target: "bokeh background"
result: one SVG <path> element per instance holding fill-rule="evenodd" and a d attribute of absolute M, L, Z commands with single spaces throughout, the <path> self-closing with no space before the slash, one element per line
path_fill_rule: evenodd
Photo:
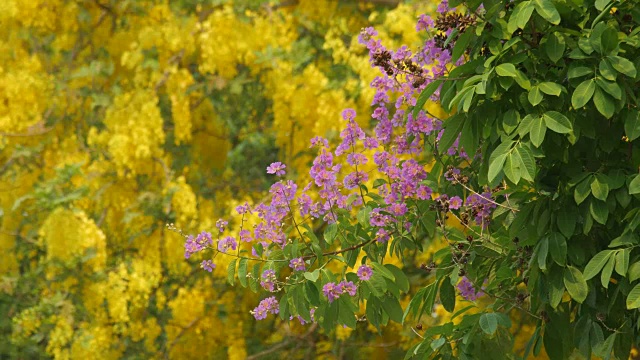
<path fill-rule="evenodd" d="M 291 177 L 304 180 L 311 157 L 308 140 L 317 134 L 335 140 L 341 128 L 340 113 L 346 107 L 357 109 L 362 127 L 368 128 L 371 99 L 375 91 L 368 86 L 378 72 L 370 66 L 366 49 L 356 42 L 361 27 L 375 26 L 388 48 L 417 47 L 426 37 L 414 30 L 418 15 L 435 12 L 438 1 L 355 0 L 351 1 L 309 0 L 1 0 L 0 13 L 0 358 L 14 359 L 279 359 L 283 358 L 396 359 L 418 339 L 409 325 L 390 324 L 379 331 L 364 323 L 355 330 L 340 327 L 328 335 L 315 327 L 271 318 L 257 323 L 249 313 L 264 295 L 226 284 L 226 258 L 215 257 L 217 268 L 212 274 L 199 268 L 199 258 L 185 260 L 182 235 L 165 227 L 171 223 L 186 234 L 213 229 L 218 218 L 230 219 L 234 228 L 233 208 L 245 202 L 255 204 L 265 197 L 271 181 L 264 169 L 275 160 L 286 162 Z M 404 267 L 416 289 L 428 276 L 419 268 L 440 245 L 437 240 L 425 253 L 407 256 Z M 515 349 L 523 349 L 533 327 L 514 314 Z M 448 315 L 439 305 L 419 326 L 427 327 L 448 319 Z"/>

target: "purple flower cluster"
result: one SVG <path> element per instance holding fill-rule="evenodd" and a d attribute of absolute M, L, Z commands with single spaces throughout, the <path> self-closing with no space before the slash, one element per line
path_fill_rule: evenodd
<path fill-rule="evenodd" d="M 195 237 L 191 236 L 193 235 L 188 236 L 184 246 L 185 246 L 185 258 L 189 259 L 192 254 L 201 251 L 207 247 L 212 245 L 213 241 L 210 232 L 203 231 Z"/>
<path fill-rule="evenodd" d="M 268 269 L 263 272 L 261 276 L 261 281 L 260 283 L 261 287 L 270 292 L 274 292 L 277 279 L 276 276 L 275 271 L 271 269 Z"/>
<path fill-rule="evenodd" d="M 268 314 L 279 314 L 279 305 L 277 299 L 273 296 L 263 299 L 255 309 L 249 312 L 254 316 L 256 320 L 262 320 L 266 318 Z"/>
<path fill-rule="evenodd" d="M 366 265 L 362 265 L 357 269 L 357 274 L 358 278 L 362 281 L 366 281 L 370 279 L 373 274 L 373 272 L 372 268 Z"/>
<path fill-rule="evenodd" d="M 228 225 L 228 221 L 222 220 L 224 219 L 220 219 L 218 220 L 217 220 L 215 225 L 219 232 L 222 233 L 223 233 L 227 225 Z"/>
<path fill-rule="evenodd" d="M 485 228 L 489 225 L 493 209 L 495 209 L 497 205 L 492 199 L 492 195 L 490 191 L 486 191 L 481 194 L 470 194 L 465 201 L 465 206 L 470 209 L 475 220 L 478 225 L 483 225 Z"/>
<path fill-rule="evenodd" d="M 295 258 L 290 261 L 289 266 L 290 267 L 296 271 L 304 271 L 306 268 L 306 266 L 303 258 L 301 257 L 297 257 L 299 258 Z"/>
<path fill-rule="evenodd" d="M 218 241 L 218 251 L 225 253 L 230 249 L 232 250 L 236 250 L 237 248 L 237 243 L 234 237 L 230 236 L 228 236 Z"/>
<path fill-rule="evenodd" d="M 355 296 L 357 292 L 357 286 L 353 282 L 349 281 L 343 281 L 337 284 L 333 282 L 327 283 L 323 287 L 323 293 L 327 298 L 330 303 L 339 298 L 342 294 L 346 293 L 351 296 Z"/>
<path fill-rule="evenodd" d="M 212 260 L 203 260 L 201 263 L 201 268 L 209 272 L 211 272 L 216 268 L 216 264 L 214 264 Z"/>
<path fill-rule="evenodd" d="M 280 162 L 274 162 L 267 167 L 267 173 L 270 174 L 274 174 L 278 176 L 282 176 L 285 175 L 285 171 L 286 165 L 285 165 Z"/>
<path fill-rule="evenodd" d="M 483 290 L 476 291 L 473 285 L 465 275 L 456 286 L 459 292 L 461 297 L 469 301 L 475 301 L 479 297 L 484 295 Z"/>

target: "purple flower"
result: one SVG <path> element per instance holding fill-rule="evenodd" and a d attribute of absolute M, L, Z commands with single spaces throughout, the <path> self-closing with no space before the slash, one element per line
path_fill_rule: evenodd
<path fill-rule="evenodd" d="M 355 296 L 357 292 L 357 287 L 353 282 L 349 281 L 341 281 L 337 286 L 338 291 L 342 294 L 346 293 L 350 295 L 351 296 Z"/>
<path fill-rule="evenodd" d="M 274 174 L 278 176 L 282 176 L 285 175 L 285 171 L 286 165 L 285 165 L 280 162 L 275 162 L 268 166 L 267 169 L 267 173 L 270 174 Z"/>
<path fill-rule="evenodd" d="M 379 229 L 376 234 L 376 238 L 377 242 L 382 242 L 380 243 L 387 242 L 390 238 L 390 234 L 387 230 L 383 229 Z"/>
<path fill-rule="evenodd" d="M 251 211 L 250 207 L 246 201 L 245 204 L 237 206 L 235 209 L 239 215 L 243 215 L 247 213 L 251 213 Z"/>
<path fill-rule="evenodd" d="M 301 257 L 297 257 L 299 258 L 292 259 L 290 262 L 289 267 L 290 267 L 296 271 L 304 271 L 306 268 L 306 266 L 303 258 Z"/>
<path fill-rule="evenodd" d="M 452 209 L 456 210 L 460 208 L 462 204 L 462 200 L 461 198 L 457 196 L 453 196 L 453 197 L 449 199 L 449 208 Z"/>
<path fill-rule="evenodd" d="M 358 278 L 362 281 L 366 281 L 370 279 L 373 273 L 373 272 L 372 268 L 366 265 L 362 265 L 357 269 L 357 274 Z"/>
<path fill-rule="evenodd" d="M 240 240 L 243 242 L 250 242 L 253 240 L 251 236 L 251 232 L 248 230 L 244 229 L 239 232 L 239 234 Z"/>
<path fill-rule="evenodd" d="M 330 303 L 331 303 L 340 296 L 341 293 L 335 283 L 331 282 L 332 283 L 328 283 L 323 286 L 323 293 L 327 298 Z"/>
<path fill-rule="evenodd" d="M 237 243 L 234 237 L 230 236 L 218 241 L 218 251 L 225 253 L 226 252 L 230 249 L 232 250 L 236 250 L 237 248 Z"/>
<path fill-rule="evenodd" d="M 353 109 L 349 108 L 342 110 L 342 114 L 341 114 L 344 120 L 351 120 L 355 119 L 356 113 L 357 112 Z"/>
<path fill-rule="evenodd" d="M 214 264 L 212 260 L 203 260 L 201 263 L 201 268 L 209 272 L 211 272 L 216 268 L 216 264 Z"/>
<path fill-rule="evenodd" d="M 216 221 L 216 227 L 219 231 L 220 233 L 224 232 L 225 229 L 228 224 L 228 221 L 222 220 L 224 219 L 220 219 Z"/>
<path fill-rule="evenodd" d="M 185 242 L 185 257 L 186 259 L 190 258 L 191 254 L 198 252 L 202 250 L 207 246 L 213 245 L 213 241 L 210 232 L 203 231 L 194 238 L 192 235 L 188 236 Z"/>
<path fill-rule="evenodd" d="M 266 318 L 269 313 L 274 314 L 279 314 L 279 306 L 278 302 L 274 296 L 267 298 L 263 299 L 255 309 L 249 312 L 254 316 L 256 320 L 261 320 Z"/>
<path fill-rule="evenodd" d="M 477 293 L 473 286 L 473 285 L 465 275 L 456 286 L 462 298 L 469 301 L 474 301 L 481 296 L 485 294 L 480 290 Z"/>
<path fill-rule="evenodd" d="M 311 146 L 309 147 L 323 147 L 321 146 L 327 147 L 329 146 L 328 141 L 328 140 L 323 137 L 319 136 L 317 136 L 311 139 Z"/>
<path fill-rule="evenodd" d="M 396 216 L 403 216 L 407 211 L 407 207 L 405 203 L 393 203 L 389 208 L 389 212 Z"/>
<path fill-rule="evenodd" d="M 274 270 L 268 269 L 269 270 L 265 270 L 261 276 L 261 280 L 260 285 L 266 290 L 270 292 L 274 292 L 275 290 L 275 284 L 277 280 Z"/>

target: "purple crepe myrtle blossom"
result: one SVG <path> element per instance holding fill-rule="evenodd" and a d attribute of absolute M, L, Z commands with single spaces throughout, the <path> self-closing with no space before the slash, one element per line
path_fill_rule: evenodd
<path fill-rule="evenodd" d="M 240 231 L 238 235 L 239 235 L 241 241 L 244 242 L 250 242 L 253 240 L 251 236 L 251 232 L 248 230 L 244 229 Z"/>
<path fill-rule="evenodd" d="M 185 259 L 189 259 L 192 254 L 201 251 L 208 246 L 211 246 L 213 243 L 212 237 L 209 232 L 203 231 L 195 237 L 191 235 L 188 236 L 185 242 Z"/>
<path fill-rule="evenodd" d="M 407 205 L 404 203 L 395 203 L 390 206 L 389 205 L 388 211 L 394 215 L 395 216 L 399 217 L 405 215 L 407 211 Z"/>
<path fill-rule="evenodd" d="M 475 301 L 479 297 L 484 295 L 483 291 L 481 290 L 476 291 L 473 285 L 466 276 L 463 276 L 460 281 L 456 286 L 462 298 L 469 301 Z"/>
<path fill-rule="evenodd" d="M 323 137 L 319 136 L 315 136 L 317 137 L 312 138 L 310 142 L 311 142 L 311 146 L 309 147 L 329 147 L 329 145 L 328 140 Z"/>
<path fill-rule="evenodd" d="M 351 296 L 355 296 L 357 292 L 357 286 L 353 282 L 344 280 L 337 284 L 333 282 L 327 283 L 323 286 L 323 293 L 327 298 L 330 303 L 331 303 L 345 293 L 349 294 Z"/>
<path fill-rule="evenodd" d="M 434 24 L 434 23 L 431 17 L 427 15 L 423 14 L 419 16 L 416 27 L 416 31 L 428 30 L 429 29 L 433 28 Z"/>
<path fill-rule="evenodd" d="M 462 199 L 458 196 L 454 196 L 449 199 L 449 208 L 452 209 L 456 210 L 460 208 L 462 205 Z"/>
<path fill-rule="evenodd" d="M 251 213 L 251 209 L 248 203 L 246 202 L 242 205 L 240 205 L 235 208 L 236 212 L 240 215 L 249 214 Z"/>
<path fill-rule="evenodd" d="M 358 278 L 362 281 L 366 281 L 370 279 L 373 274 L 373 272 L 372 268 L 366 265 L 362 265 L 357 269 L 357 274 Z"/>
<path fill-rule="evenodd" d="M 230 236 L 228 236 L 218 241 L 218 251 L 225 253 L 230 249 L 232 250 L 236 250 L 237 248 L 237 243 L 234 237 Z"/>
<path fill-rule="evenodd" d="M 270 174 L 274 174 L 278 176 L 282 176 L 285 175 L 285 171 L 286 165 L 285 165 L 280 162 L 274 162 L 267 167 L 267 173 Z"/>
<path fill-rule="evenodd" d="M 350 190 L 356 188 L 360 185 L 367 181 L 369 178 L 367 173 L 362 171 L 356 171 L 347 175 L 344 180 L 344 184 L 345 188 Z"/>
<path fill-rule="evenodd" d="M 218 219 L 215 225 L 219 232 L 222 233 L 223 233 L 225 229 L 229 222 L 222 219 Z"/>
<path fill-rule="evenodd" d="M 255 317 L 256 320 L 262 320 L 266 318 L 268 314 L 279 314 L 279 306 L 278 302 L 274 296 L 263 299 L 255 309 L 249 312 Z"/>
<path fill-rule="evenodd" d="M 424 200 L 431 199 L 432 191 L 428 186 L 424 185 L 420 185 L 417 190 L 416 193 L 416 197 L 421 200 Z"/>
<path fill-rule="evenodd" d="M 301 257 L 297 257 L 299 258 L 295 258 L 290 261 L 289 266 L 290 267 L 296 271 L 303 271 L 306 269 L 306 265 L 303 258 Z"/>
<path fill-rule="evenodd" d="M 383 227 L 389 224 L 390 222 L 390 217 L 387 215 L 380 214 L 380 212 L 384 209 L 378 208 L 374 208 L 370 213 L 370 223 L 372 226 Z"/>
<path fill-rule="evenodd" d="M 387 242 L 390 238 L 390 234 L 387 230 L 383 229 L 379 229 L 376 234 L 376 238 L 377 242 L 382 243 Z"/>
<path fill-rule="evenodd" d="M 212 260 L 202 260 L 200 267 L 209 272 L 211 272 L 216 268 L 216 264 L 214 264 Z"/>
<path fill-rule="evenodd" d="M 276 275 L 274 270 L 270 269 L 266 270 L 265 270 L 261 276 L 261 281 L 260 283 L 261 287 L 270 292 L 274 292 L 275 290 L 275 284 L 277 280 Z"/>
<path fill-rule="evenodd" d="M 322 288 L 323 293 L 327 298 L 329 302 L 330 303 L 331 303 L 341 295 L 341 294 L 338 289 L 336 284 L 332 282 L 324 284 L 323 289 Z"/>
<path fill-rule="evenodd" d="M 351 296 L 355 296 L 357 292 L 357 287 L 353 282 L 344 280 L 346 281 L 344 281 L 340 282 L 337 286 L 338 291 L 342 294 L 346 293 L 350 295 Z"/>

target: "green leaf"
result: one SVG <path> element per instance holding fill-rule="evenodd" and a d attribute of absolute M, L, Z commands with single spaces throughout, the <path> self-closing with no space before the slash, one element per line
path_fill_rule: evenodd
<path fill-rule="evenodd" d="M 595 255 L 587 264 L 584 270 L 584 279 L 588 280 L 596 276 L 602 269 L 606 263 L 613 254 L 614 250 L 604 250 Z"/>
<path fill-rule="evenodd" d="M 232 259 L 229 264 L 227 270 L 227 280 L 229 283 L 229 284 L 233 286 L 235 281 L 235 273 L 236 263 L 237 259 Z"/>
<path fill-rule="evenodd" d="M 377 262 L 371 262 L 371 264 L 376 273 L 381 275 L 384 277 L 389 279 L 393 281 L 395 280 L 393 273 L 391 271 L 381 264 Z"/>
<path fill-rule="evenodd" d="M 573 234 L 575 229 L 575 225 L 577 221 L 577 209 L 573 208 L 567 209 L 567 207 L 563 207 L 557 214 L 557 224 L 560 231 L 565 237 L 570 238 Z"/>
<path fill-rule="evenodd" d="M 548 35 L 547 40 L 544 45 L 544 49 L 547 55 L 553 63 L 557 63 L 559 59 L 561 59 L 564 53 L 566 46 L 564 38 L 561 34 L 556 33 L 552 33 Z"/>
<path fill-rule="evenodd" d="M 556 111 L 548 111 L 542 115 L 545 121 L 546 127 L 557 133 L 561 133 L 563 134 L 571 132 L 572 128 L 572 124 L 568 118 L 562 114 Z"/>
<path fill-rule="evenodd" d="M 598 87 L 595 89 L 595 93 L 593 97 L 593 101 L 595 105 L 597 110 L 604 116 L 608 119 L 612 117 L 615 111 L 615 103 L 613 99 Z"/>
<path fill-rule="evenodd" d="M 516 152 L 520 161 L 520 165 L 521 173 L 522 177 L 527 180 L 533 182 L 536 174 L 536 166 L 535 159 L 529 147 L 521 143 L 515 148 L 515 152 Z"/>
<path fill-rule="evenodd" d="M 621 100 L 622 98 L 622 90 L 618 84 L 616 82 L 608 81 L 600 77 L 596 77 L 595 81 L 599 88 L 600 88 L 617 100 Z"/>
<path fill-rule="evenodd" d="M 401 291 L 406 292 L 410 291 L 410 284 L 408 279 L 407 276 L 404 271 L 403 271 L 397 267 L 391 264 L 385 264 L 384 266 L 393 274 L 395 281 L 395 283 Z"/>
<path fill-rule="evenodd" d="M 449 312 L 453 312 L 455 307 L 455 303 L 456 297 L 455 290 L 449 278 L 445 278 L 440 287 L 440 300 L 445 310 Z"/>
<path fill-rule="evenodd" d="M 615 81 L 617 76 L 617 72 L 616 72 L 611 64 L 611 62 L 605 58 L 600 61 L 599 66 L 599 71 L 602 76 L 606 79 L 611 81 Z"/>
<path fill-rule="evenodd" d="M 616 255 L 615 271 L 621 276 L 626 277 L 627 272 L 629 268 L 630 254 L 630 249 L 628 248 L 624 248 L 626 249 L 619 250 Z"/>
<path fill-rule="evenodd" d="M 640 137 L 640 111 L 634 110 L 627 112 L 624 125 L 625 133 L 629 140 L 632 141 Z"/>
<path fill-rule="evenodd" d="M 572 95 L 572 105 L 574 109 L 578 109 L 584 107 L 587 103 L 592 97 L 595 91 L 595 83 L 593 79 L 589 79 L 584 81 L 577 86 Z"/>
<path fill-rule="evenodd" d="M 601 174 L 597 174 L 592 177 L 590 185 L 591 191 L 595 198 L 599 199 L 603 201 L 606 201 L 610 190 L 608 182 L 605 177 Z"/>
<path fill-rule="evenodd" d="M 336 223 L 332 223 L 327 226 L 324 232 L 324 238 L 327 243 L 330 244 L 333 242 L 337 235 L 338 230 L 338 226 Z"/>
<path fill-rule="evenodd" d="M 611 0 L 596 0 L 595 2 L 595 6 L 598 11 L 603 11 L 606 6 L 608 5 Z"/>
<path fill-rule="evenodd" d="M 570 67 L 567 74 L 568 79 L 571 79 L 593 74 L 593 69 L 585 66 L 579 66 L 575 67 Z"/>
<path fill-rule="evenodd" d="M 442 152 L 447 151 L 453 144 L 459 135 L 464 123 L 465 117 L 459 114 L 456 114 L 443 122 L 445 130 L 438 143 L 438 149 Z"/>
<path fill-rule="evenodd" d="M 591 194 L 590 179 L 586 179 L 577 185 L 574 191 L 574 198 L 576 202 L 577 205 L 579 205 Z"/>
<path fill-rule="evenodd" d="M 629 293 L 626 300 L 626 305 L 627 309 L 631 310 L 632 309 L 640 308 L 640 284 L 636 284 L 633 288 Z"/>
<path fill-rule="evenodd" d="M 494 313 L 485 313 L 480 317 L 479 322 L 480 327 L 484 333 L 488 335 L 492 335 L 496 332 L 498 324 L 498 315 Z"/>
<path fill-rule="evenodd" d="M 546 262 L 549 250 L 549 239 L 545 237 L 539 244 L 538 247 L 538 251 L 537 256 L 538 266 L 541 270 L 545 270 L 547 269 Z"/>
<path fill-rule="evenodd" d="M 543 82 L 538 85 L 541 91 L 549 95 L 558 96 L 561 94 L 562 90 L 562 86 L 556 83 L 552 82 Z"/>
<path fill-rule="evenodd" d="M 628 272 L 629 277 L 628 275 L 629 282 L 633 282 L 639 279 L 640 279 L 640 262 L 636 262 L 630 266 Z"/>
<path fill-rule="evenodd" d="M 517 71 L 514 65 L 510 63 L 505 63 L 498 65 L 495 69 L 496 73 L 500 76 L 505 77 L 514 77 L 514 79 L 517 75 Z"/>
<path fill-rule="evenodd" d="M 414 119 L 417 117 L 420 111 L 429 99 L 438 88 L 443 81 L 444 80 L 435 80 L 426 86 L 424 90 L 420 94 L 413 109 L 413 115 Z"/>
<path fill-rule="evenodd" d="M 247 287 L 247 271 L 248 259 L 244 258 L 243 258 L 239 260 L 238 273 L 238 279 L 242 287 Z"/>
<path fill-rule="evenodd" d="M 535 8 L 537 13 L 546 20 L 551 23 L 555 25 L 559 24 L 561 20 L 560 15 L 551 0 L 534 0 Z"/>
<path fill-rule="evenodd" d="M 568 265 L 564 272 L 563 279 L 565 286 L 571 297 L 579 303 L 582 303 L 586 298 L 588 294 L 589 289 L 587 284 L 582 274 L 578 269 Z"/>
<path fill-rule="evenodd" d="M 536 106 L 543 100 L 543 95 L 538 86 L 533 86 L 535 87 L 532 87 L 528 94 L 528 99 L 531 104 L 531 105 Z"/>
<path fill-rule="evenodd" d="M 431 349 L 435 351 L 439 349 L 441 347 L 446 343 L 446 338 L 441 336 L 441 337 L 438 338 L 432 341 L 430 344 Z"/>
<path fill-rule="evenodd" d="M 509 33 L 513 33 L 519 28 L 524 29 L 528 22 L 535 8 L 534 4 L 530 1 L 524 1 L 516 6 L 509 19 L 507 30 Z"/>
<path fill-rule="evenodd" d="M 369 226 L 370 218 L 370 213 L 372 209 L 370 206 L 364 206 L 357 214 L 357 219 L 359 223 L 360 224 L 364 227 L 365 227 Z"/>
<path fill-rule="evenodd" d="M 561 302 L 564 292 L 565 288 L 563 282 L 563 277 L 561 271 L 550 271 L 548 276 L 549 278 L 549 302 L 551 306 L 555 309 Z"/>
<path fill-rule="evenodd" d="M 515 151 L 507 155 L 503 170 L 507 178 L 515 184 L 518 184 L 521 178 L 522 169 L 520 168 L 521 160 L 517 152 Z"/>
<path fill-rule="evenodd" d="M 392 296 L 387 296 L 381 301 L 382 307 L 387 314 L 391 320 L 397 323 L 402 324 L 403 315 L 403 311 L 398 299 Z"/>
<path fill-rule="evenodd" d="M 303 274 L 306 279 L 312 282 L 314 282 L 318 280 L 320 274 L 319 269 L 317 269 L 312 272 L 306 272 Z"/>
<path fill-rule="evenodd" d="M 510 149 L 514 142 L 512 141 L 508 141 L 500 144 L 493 152 L 489 160 L 489 165 L 488 178 L 491 183 L 503 169 L 503 166 Z"/>
<path fill-rule="evenodd" d="M 604 288 L 608 288 L 609 283 L 612 275 L 615 261 L 615 257 L 610 255 L 609 259 L 605 265 L 602 270 L 601 277 L 601 283 Z"/>
<path fill-rule="evenodd" d="M 542 117 L 534 117 L 531 126 L 531 130 L 529 134 L 531 142 L 535 147 L 539 147 L 544 140 L 547 128 L 544 121 Z"/>
<path fill-rule="evenodd" d="M 565 237 L 561 234 L 555 232 L 550 234 L 549 239 L 549 249 L 552 258 L 558 265 L 562 266 L 566 266 L 567 249 L 567 245 Z"/>
<path fill-rule="evenodd" d="M 622 73 L 632 78 L 636 78 L 636 69 L 633 63 L 627 59 L 619 56 L 608 56 L 607 58 L 610 62 L 614 69 L 621 73 Z"/>
<path fill-rule="evenodd" d="M 463 54 L 467 48 L 470 41 L 473 35 L 473 31 L 466 31 L 460 35 L 455 42 L 452 52 L 452 62 L 455 63 Z"/>
<path fill-rule="evenodd" d="M 609 212 L 606 203 L 602 201 L 594 199 L 591 199 L 590 206 L 589 210 L 594 219 L 599 223 L 604 225 L 608 218 Z"/>

